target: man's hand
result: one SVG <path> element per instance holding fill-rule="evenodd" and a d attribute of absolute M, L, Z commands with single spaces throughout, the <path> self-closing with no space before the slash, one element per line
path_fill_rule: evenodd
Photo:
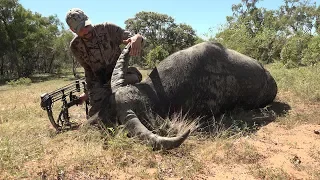
<path fill-rule="evenodd" d="M 128 44 L 126 43 L 131 43 L 130 57 L 131 56 L 140 56 L 142 47 L 142 39 L 143 39 L 141 35 L 140 34 L 136 34 L 136 35 L 123 41 L 123 43 Z"/>
<path fill-rule="evenodd" d="M 82 103 L 88 100 L 88 95 L 85 93 L 84 93 L 80 95 L 79 98 L 79 105 L 84 104 Z"/>

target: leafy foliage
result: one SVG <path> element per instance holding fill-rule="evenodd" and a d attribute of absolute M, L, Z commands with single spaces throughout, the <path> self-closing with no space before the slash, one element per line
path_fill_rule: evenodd
<path fill-rule="evenodd" d="M 16 80 L 11 80 L 6 82 L 6 84 L 13 86 L 22 85 L 30 85 L 32 82 L 33 81 L 29 78 L 21 77 L 23 78 L 20 78 Z"/>
<path fill-rule="evenodd" d="M 155 67 L 158 63 L 169 55 L 169 52 L 164 49 L 162 45 L 158 46 L 153 49 L 149 52 L 147 56 L 146 61 L 149 67 L 151 68 Z"/>
<path fill-rule="evenodd" d="M 307 45 L 307 48 L 304 49 L 302 53 L 302 58 L 301 63 L 305 65 L 315 65 L 315 64 L 320 62 L 320 38 L 319 36 L 315 36 L 311 38 Z"/>
<path fill-rule="evenodd" d="M 258 8 L 257 6 L 260 0 L 241 0 L 241 3 L 232 6 L 233 16 L 226 16 L 227 22 L 222 30 L 213 38 L 227 47 L 233 49 L 250 56 L 264 63 L 270 63 L 278 61 L 283 63 L 287 68 L 303 65 L 308 65 L 317 63 L 318 48 L 317 37 L 319 36 L 318 32 L 320 12 L 320 8 L 310 1 L 288 0 L 284 0 L 284 5 L 280 6 L 278 10 L 267 10 L 264 8 Z"/>
<path fill-rule="evenodd" d="M 134 18 L 131 18 L 125 21 L 126 29 L 134 33 L 141 33 L 146 39 L 146 45 L 144 48 L 143 61 L 146 65 L 150 67 L 154 66 L 157 61 L 161 61 L 168 55 L 173 53 L 177 51 L 194 45 L 199 38 L 196 36 L 195 31 L 191 26 L 184 23 L 180 24 L 175 23 L 174 19 L 166 14 L 162 14 L 154 12 L 147 12 L 143 11 L 136 14 Z M 157 58 L 155 59 L 149 59 L 151 58 Z"/>
<path fill-rule="evenodd" d="M 303 35 L 297 35 L 293 36 L 288 39 L 281 52 L 281 60 L 285 66 L 290 67 L 296 67 L 300 65 L 301 65 L 302 53 L 302 52 L 307 46 L 307 42 L 309 41 L 310 37 L 311 36 Z"/>
<path fill-rule="evenodd" d="M 319 37 L 320 9 L 313 0 L 283 0 L 283 4 L 277 9 L 271 10 L 258 6 L 261 0 L 239 0 L 240 3 L 231 5 L 232 14 L 226 17 L 226 22 L 215 36 L 208 39 L 219 42 L 228 48 L 233 49 L 258 60 L 264 64 L 280 62 L 288 68 L 313 65 L 319 63 L 320 41 Z M 70 31 L 66 30 L 56 15 L 44 16 L 26 9 L 16 0 L 0 0 L 0 79 L 17 79 L 21 77 L 29 77 L 36 73 L 59 73 L 64 68 L 71 69 L 74 60 L 68 47 L 70 42 L 74 35 Z M 126 29 L 134 33 L 141 33 L 145 38 L 146 42 L 141 57 L 133 57 L 129 65 L 148 67 L 153 67 L 169 55 L 177 51 L 207 40 L 196 35 L 196 31 L 190 25 L 183 23 L 176 23 L 174 18 L 168 15 L 154 12 L 141 11 L 125 21 Z"/>
<path fill-rule="evenodd" d="M 42 72 L 51 73 L 56 71 L 62 67 L 61 62 L 69 62 L 70 65 L 72 61 L 67 49 L 66 42 L 69 43 L 73 35 L 69 32 L 64 31 L 62 24 L 56 15 L 45 17 L 38 13 L 34 13 L 30 10 L 26 10 L 17 0 L 0 0 L 0 45 L 0 71 L 1 77 L 13 78 L 22 77 L 28 77 L 35 73 L 44 73 Z M 65 43 L 61 43 L 62 40 Z"/>

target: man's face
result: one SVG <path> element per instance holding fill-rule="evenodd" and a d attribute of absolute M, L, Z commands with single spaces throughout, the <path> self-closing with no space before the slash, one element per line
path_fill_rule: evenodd
<path fill-rule="evenodd" d="M 80 37 L 86 39 L 91 39 L 93 36 L 93 32 L 92 34 L 93 27 L 91 25 L 87 25 L 89 26 L 86 26 L 80 29 L 80 31 L 76 34 Z"/>

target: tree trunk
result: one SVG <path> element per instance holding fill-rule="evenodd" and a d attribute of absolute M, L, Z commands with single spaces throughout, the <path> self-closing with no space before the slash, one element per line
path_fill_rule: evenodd
<path fill-rule="evenodd" d="M 40 54 L 40 52 L 38 51 L 36 56 L 37 57 L 33 58 L 33 61 L 34 67 L 33 67 L 36 72 L 42 73 L 43 71 L 43 69 L 41 69 L 41 66 L 39 62 Z"/>
<path fill-rule="evenodd" d="M 6 31 L 8 35 L 10 44 L 11 52 L 10 59 L 12 60 L 10 61 L 13 66 L 10 67 L 16 66 L 14 67 L 16 67 L 16 72 L 20 78 L 21 72 L 18 59 L 17 54 L 18 54 L 17 51 L 16 45 L 14 40 L 10 35 L 10 31 L 8 27 L 8 25 L 5 19 L 2 19 L 2 21 L 4 25 Z M 13 69 L 12 69 L 13 73 L 15 70 Z"/>
<path fill-rule="evenodd" d="M 48 69 L 48 73 L 51 73 L 52 69 L 52 67 L 55 56 L 54 52 L 50 61 L 50 63 Z"/>
<path fill-rule="evenodd" d="M 4 58 L 2 55 L 1 60 L 0 73 L 0 74 L 3 78 L 4 74 Z"/>

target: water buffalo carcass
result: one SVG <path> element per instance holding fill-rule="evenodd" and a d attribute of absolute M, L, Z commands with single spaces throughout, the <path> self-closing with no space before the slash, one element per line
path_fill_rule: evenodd
<path fill-rule="evenodd" d="M 210 117 L 235 108 L 253 109 L 263 107 L 267 105 L 273 101 L 277 93 L 277 86 L 275 81 L 268 71 L 256 60 L 233 50 L 225 48 L 220 43 L 204 42 L 172 54 L 162 61 L 153 69 L 148 78 L 140 83 L 132 85 L 125 84 L 124 77 L 128 66 L 129 56 L 128 54 L 129 48 L 128 46 L 124 49 L 118 60 L 112 75 L 111 82 L 112 95 L 109 101 L 115 112 L 119 123 L 124 125 L 131 136 L 136 136 L 143 140 L 147 141 L 154 149 L 170 149 L 178 147 L 188 137 L 190 130 L 174 137 L 163 137 L 153 133 L 147 128 L 149 123 L 153 120 L 154 114 L 164 117 L 176 112 L 186 112 L 192 116 Z M 110 117 L 105 109 L 102 109 L 100 114 L 101 118 Z"/>

